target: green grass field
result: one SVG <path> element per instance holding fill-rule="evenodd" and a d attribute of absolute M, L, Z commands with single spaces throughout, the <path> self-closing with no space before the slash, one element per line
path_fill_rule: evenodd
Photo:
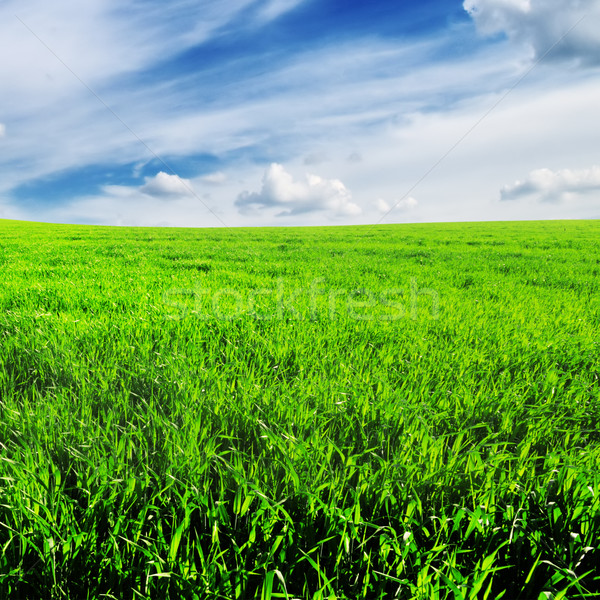
<path fill-rule="evenodd" d="M 0 222 L 0 598 L 148 598 L 465 599 L 550 600 L 600 597 L 600 242 L 600 221 L 489 223 L 276 229 L 143 229 Z"/>

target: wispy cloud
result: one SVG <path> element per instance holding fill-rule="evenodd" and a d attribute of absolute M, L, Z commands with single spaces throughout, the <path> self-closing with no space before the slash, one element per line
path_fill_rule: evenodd
<path fill-rule="evenodd" d="M 277 18 L 295 8 L 307 0 L 269 0 L 264 2 L 259 11 L 260 20 L 270 21 Z"/>
<path fill-rule="evenodd" d="M 223 185 L 227 180 L 226 174 L 220 171 L 209 173 L 201 177 L 200 180 L 202 183 L 214 186 Z"/>
<path fill-rule="evenodd" d="M 129 54 L 129 48 L 107 43 L 103 56 L 116 70 L 109 76 L 107 65 L 97 67 L 105 76 L 99 79 L 82 66 L 81 75 L 86 81 L 129 127 L 130 132 L 32 37 L 26 43 L 35 48 L 36 62 L 47 63 L 53 80 L 58 79 L 56 96 L 47 90 L 55 84 L 41 76 L 37 89 L 15 93 L 16 102 L 6 103 L 0 97 L 0 106 L 13 122 L 14 134 L 5 150 L 20 167 L 12 170 L 4 184 L 9 188 L 63 169 L 96 164 L 149 161 L 154 158 L 140 140 L 165 159 L 200 153 L 224 156 L 241 148 L 255 148 L 258 155 L 264 145 L 270 148 L 272 160 L 311 150 L 321 140 L 342 139 L 349 135 L 360 135 L 363 129 L 383 126 L 422 108 L 424 103 L 430 108 L 473 93 L 482 77 L 506 78 L 508 72 L 483 60 L 475 61 L 469 70 L 450 62 L 443 66 L 429 61 L 449 41 L 448 37 L 402 44 L 375 40 L 338 44 L 293 53 L 265 72 L 262 60 L 252 69 L 235 57 L 214 72 L 192 69 L 175 71 L 160 79 L 144 79 L 135 90 L 127 86 L 118 54 Z M 158 42 L 142 62 L 157 62 L 162 51 L 162 43 Z M 25 73 L 34 67 L 28 63 L 21 66 Z M 206 98 L 200 106 L 195 99 L 199 96 Z"/>

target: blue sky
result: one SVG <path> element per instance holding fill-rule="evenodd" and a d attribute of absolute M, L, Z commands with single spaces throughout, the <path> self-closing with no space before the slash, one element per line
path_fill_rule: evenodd
<path fill-rule="evenodd" d="M 4 0 L 0 14 L 0 218 L 117 225 L 226 226 L 346 224 L 600 217 L 600 35 L 600 0 L 374 0 L 355 2 L 344 0 L 90 0 L 82 4 L 68 0 Z"/>

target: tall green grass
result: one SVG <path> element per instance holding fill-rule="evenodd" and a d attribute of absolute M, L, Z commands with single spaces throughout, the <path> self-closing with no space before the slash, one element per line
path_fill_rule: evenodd
<path fill-rule="evenodd" d="M 0 598 L 356 598 L 549 599 L 598 597 L 600 552 L 600 366 L 599 223 L 590 221 L 279 229 L 146 229 L 48 225 L 0 221 Z"/>

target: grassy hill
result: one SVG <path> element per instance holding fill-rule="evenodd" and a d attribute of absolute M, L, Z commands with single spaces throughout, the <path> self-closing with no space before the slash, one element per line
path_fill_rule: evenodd
<path fill-rule="evenodd" d="M 50 225 L 0 220 L 0 598 L 457 598 L 588 598 L 600 591 L 600 426 L 600 221 L 447 224 L 275 229 L 161 229 Z"/>

